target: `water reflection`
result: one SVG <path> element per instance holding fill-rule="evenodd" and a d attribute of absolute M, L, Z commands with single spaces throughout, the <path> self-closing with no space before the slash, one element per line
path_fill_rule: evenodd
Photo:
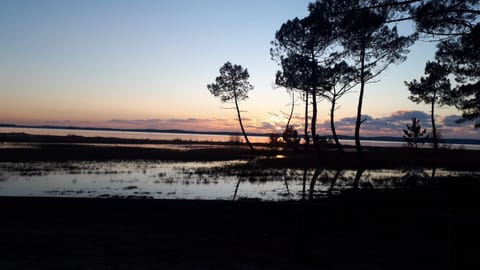
<path fill-rule="evenodd" d="M 466 176 L 480 179 L 480 172 L 461 172 L 449 171 L 439 168 L 405 168 L 397 170 L 329 170 L 321 168 L 288 168 L 278 169 L 257 167 L 254 162 L 243 160 L 233 161 L 203 162 L 114 161 L 100 162 L 46 162 L 24 163 L 0 163 L 0 196 L 47 196 L 149 198 L 161 199 L 218 199 L 231 200 L 250 199 L 273 200 L 305 200 L 338 195 L 345 190 L 356 189 L 381 189 L 414 188 L 445 179 L 461 179 Z"/>
<path fill-rule="evenodd" d="M 356 170 L 355 178 L 354 180 L 353 187 L 354 189 L 358 189 L 360 182 L 360 180 L 365 170 L 366 169 L 360 168 Z"/>

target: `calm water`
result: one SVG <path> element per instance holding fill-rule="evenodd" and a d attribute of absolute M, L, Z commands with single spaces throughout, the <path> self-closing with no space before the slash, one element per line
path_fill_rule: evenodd
<path fill-rule="evenodd" d="M 332 196 L 353 187 L 379 189 L 417 186 L 432 182 L 432 169 L 371 170 L 361 171 L 350 170 L 336 171 L 329 170 L 277 169 L 261 169 L 250 166 L 247 160 L 235 160 L 233 161 L 209 162 L 120 161 L 100 162 L 87 162 L 83 161 L 63 162 L 0 163 L 0 196 L 43 196 L 66 197 L 105 197 L 172 199 L 214 199 L 235 200 L 242 199 L 281 200 L 294 200 Z M 34 134 L 98 136 L 109 137 L 151 139 L 177 139 L 197 141 L 229 141 L 230 136 L 129 132 L 74 130 L 25 129 L 19 128 L 0 128 L 0 132 L 22 132 Z M 434 174 L 436 178 L 448 177 L 462 179 L 465 175 L 480 180 L 480 172 L 455 172 L 437 169 Z M 181 149 L 190 149 L 194 147 L 212 147 L 207 145 L 155 145 L 143 144 L 132 146 L 153 147 L 169 147 Z M 384 142 L 364 141 L 362 145 L 393 146 L 403 146 L 401 142 Z M 22 143 L 4 143 L 0 147 L 36 147 L 36 144 Z M 258 142 L 269 138 L 258 137 Z"/>
<path fill-rule="evenodd" d="M 210 162 L 168 162 L 146 161 L 74 162 L 0 163 L 0 196 L 42 196 L 65 197 L 105 197 L 172 199 L 211 199 L 236 200 L 245 198 L 267 200 L 294 200 L 332 196 L 353 187 L 358 172 L 354 170 L 335 171 L 331 170 L 275 169 L 261 169 L 249 166 L 246 160 Z M 371 188 L 378 189 L 419 186 L 432 181 L 432 169 L 417 168 L 401 170 L 365 170 L 361 175 L 357 188 Z M 450 177 L 462 177 L 466 175 L 480 179 L 480 172 L 455 172 L 439 169 L 435 171 L 435 178 Z"/>
<path fill-rule="evenodd" d="M 178 139 L 188 141 L 196 141 L 227 142 L 232 140 L 232 136 L 208 134 L 194 134 L 172 133 L 145 132 L 115 131 L 87 130 L 58 129 L 24 128 L 20 128 L 0 127 L 0 133 L 19 132 L 38 135 L 57 135 L 61 136 L 72 135 L 76 135 L 88 137 L 110 137 L 132 139 L 168 140 L 173 140 Z M 365 146 L 392 147 L 403 147 L 407 144 L 403 142 L 384 141 L 366 140 L 362 140 L 362 145 Z M 480 145 L 462 144 L 442 144 L 439 146 L 455 149 L 480 150 Z M 265 143 L 269 142 L 269 138 L 264 136 L 249 136 L 251 142 Z M 343 145 L 353 145 L 355 144 L 353 140 L 340 140 Z M 136 146 L 149 147 L 159 147 L 154 145 L 147 145 L 143 144 Z M 431 147 L 430 143 L 419 147 Z M 240 135 L 239 139 L 243 139 Z"/>
<path fill-rule="evenodd" d="M 231 140 L 233 136 L 209 134 L 195 134 L 173 133 L 145 132 L 121 131 L 84 130 L 78 129 L 53 129 L 31 128 L 20 128 L 0 127 L 0 133 L 16 132 L 20 132 L 37 135 L 56 135 L 60 136 L 75 135 L 87 137 L 109 137 L 131 139 L 169 140 L 174 140 L 178 139 L 180 140 L 203 141 L 227 142 Z M 258 136 L 249 136 L 252 142 L 268 142 L 268 137 Z"/>

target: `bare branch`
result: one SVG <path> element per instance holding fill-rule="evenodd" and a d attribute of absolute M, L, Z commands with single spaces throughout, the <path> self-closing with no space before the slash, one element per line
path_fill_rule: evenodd
<path fill-rule="evenodd" d="M 367 84 L 372 84 L 380 82 L 380 80 L 369 80 L 369 81 L 365 83 Z"/>
<path fill-rule="evenodd" d="M 349 12 L 361 11 L 379 8 L 392 7 L 397 6 L 408 5 L 416 2 L 420 2 L 423 0 L 408 0 L 400 2 L 395 2 L 383 3 L 375 5 L 364 7 L 353 9 L 348 10 L 339 12 L 338 14 L 341 14 Z"/>

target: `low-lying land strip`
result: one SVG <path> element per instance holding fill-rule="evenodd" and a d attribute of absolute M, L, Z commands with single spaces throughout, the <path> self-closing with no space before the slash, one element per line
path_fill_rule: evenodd
<path fill-rule="evenodd" d="M 56 136 L 13 134 L 0 134 L 0 140 L 4 142 L 19 143 L 29 143 L 29 146 L 16 148 L 0 147 L 0 162 L 57 161 L 82 160 L 155 160 L 188 161 L 208 161 L 241 159 L 252 160 L 255 166 L 276 167 L 300 167 L 317 168 L 315 167 L 342 169 L 357 168 L 397 168 L 413 166 L 444 168 L 452 170 L 479 170 L 480 151 L 453 149 L 440 149 L 436 152 L 432 149 L 417 149 L 405 147 L 398 148 L 378 147 L 365 147 L 365 153 L 359 157 L 353 148 L 347 148 L 346 153 L 339 153 L 333 145 L 324 144 L 319 154 L 313 148 L 307 153 L 300 150 L 295 151 L 286 145 L 272 146 L 265 144 L 256 144 L 257 150 L 254 154 L 244 145 L 225 142 L 196 142 L 175 140 L 171 141 L 157 141 L 130 139 L 106 138 L 90 138 L 78 136 Z M 186 145 L 186 149 L 179 149 L 142 147 L 142 144 L 156 144 L 160 145 L 179 144 Z M 187 147 L 191 145 L 207 145 L 209 147 Z M 125 144 L 133 144 L 133 146 L 125 146 Z"/>

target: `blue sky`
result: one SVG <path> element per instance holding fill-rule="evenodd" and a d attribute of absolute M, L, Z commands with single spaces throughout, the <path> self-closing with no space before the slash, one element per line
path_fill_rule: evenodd
<path fill-rule="evenodd" d="M 197 130 L 213 129 L 236 130 L 235 114 L 207 91 L 206 87 L 218 74 L 219 67 L 227 60 L 248 68 L 254 88 L 249 99 L 240 105 L 250 130 L 269 132 L 283 125 L 285 119 L 280 111 L 288 111 L 289 98 L 283 89 L 272 88 L 277 64 L 270 59 L 269 50 L 276 30 L 288 19 L 307 16 L 307 0 L 259 0 L 225 1 L 220 0 L 146 1 L 28 1 L 2 0 L 0 4 L 0 122 L 23 124 L 56 124 L 150 128 L 167 128 L 178 127 Z M 380 82 L 367 85 L 363 112 L 374 119 L 387 118 L 398 112 L 421 111 L 428 112 L 428 107 L 415 104 L 407 100 L 408 92 L 402 82 L 422 75 L 425 61 L 433 57 L 435 48 L 433 43 L 419 42 L 412 47 L 408 60 L 400 65 L 390 67 L 380 78 Z M 340 120 L 355 116 L 357 93 L 351 93 L 342 100 L 336 116 Z M 453 108 L 438 109 L 439 121 L 448 116 L 460 114 Z M 321 102 L 319 116 L 321 122 L 328 119 L 328 102 Z M 401 25 L 403 31 L 410 31 L 413 25 Z M 298 107 L 297 114 L 302 116 L 302 108 Z"/>

